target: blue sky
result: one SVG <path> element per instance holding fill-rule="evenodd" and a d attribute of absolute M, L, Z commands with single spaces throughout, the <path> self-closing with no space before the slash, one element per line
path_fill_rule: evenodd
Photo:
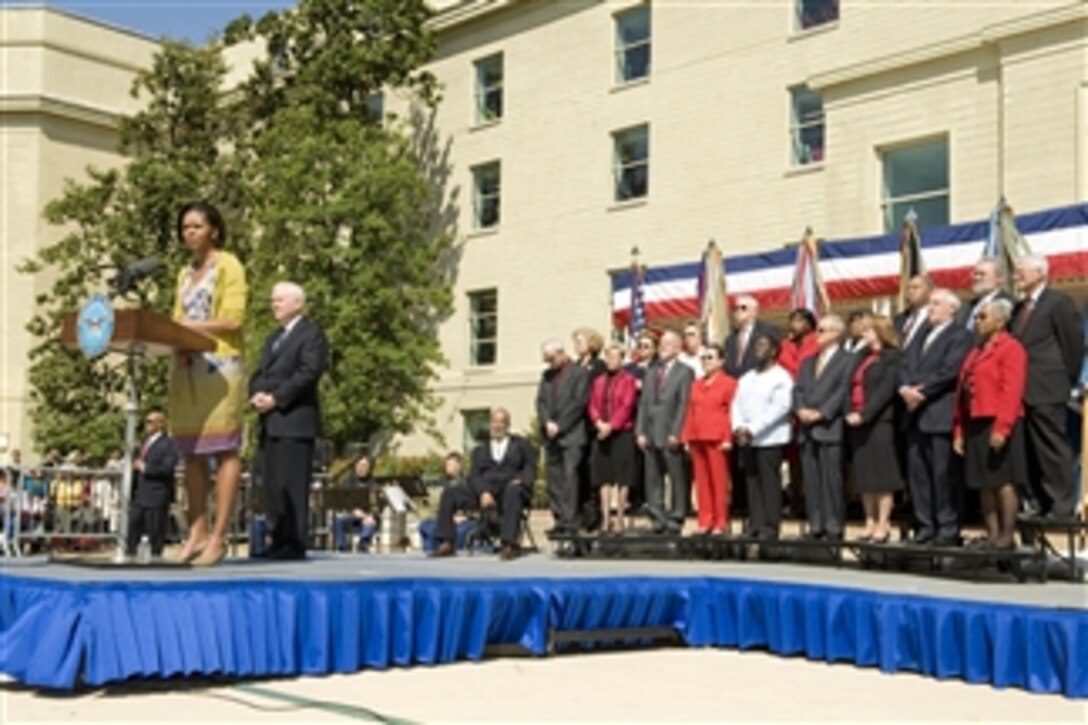
<path fill-rule="evenodd" d="M 45 0 L 0 0 L 0 4 L 44 4 L 145 34 L 156 38 L 165 36 L 176 39 L 186 39 L 198 43 L 208 40 L 219 31 L 231 20 L 245 13 L 257 18 L 270 10 L 275 10 L 296 4 L 288 0 Z"/>

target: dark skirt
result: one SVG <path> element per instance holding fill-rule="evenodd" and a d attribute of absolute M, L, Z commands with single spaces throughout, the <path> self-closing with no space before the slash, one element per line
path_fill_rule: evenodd
<path fill-rule="evenodd" d="M 1007 484 L 1026 485 L 1028 480 L 1028 469 L 1022 420 L 1016 423 L 1004 447 L 995 453 L 990 446 L 989 439 L 993 424 L 993 418 L 978 418 L 968 420 L 965 427 L 964 473 L 967 486 L 973 489 L 992 489 Z"/>
<path fill-rule="evenodd" d="M 855 427 L 847 427 L 849 448 L 852 454 L 853 472 L 853 492 L 859 494 L 870 494 L 893 493 L 903 489 L 903 479 L 896 449 L 897 443 L 894 424 L 889 421 Z"/>
<path fill-rule="evenodd" d="M 592 480 L 595 487 L 612 484 L 618 484 L 622 486 L 630 486 L 633 482 L 635 450 L 633 431 L 620 431 L 612 434 L 603 441 L 594 439 L 592 451 Z"/>

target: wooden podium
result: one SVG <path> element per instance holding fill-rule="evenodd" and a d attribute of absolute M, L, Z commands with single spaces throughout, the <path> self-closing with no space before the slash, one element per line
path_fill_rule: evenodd
<path fill-rule="evenodd" d="M 140 380 L 140 360 L 147 356 L 164 356 L 179 352 L 214 352 L 217 343 L 212 337 L 190 329 L 157 312 L 140 309 L 115 309 L 114 314 L 114 330 L 107 349 L 125 354 L 128 374 L 128 388 L 125 409 L 125 431 L 124 462 L 118 519 L 118 544 L 112 564 L 126 565 L 129 561 L 125 551 L 129 526 L 129 503 L 133 489 L 133 455 L 136 449 Z M 77 328 L 77 314 L 71 314 L 62 318 L 60 341 L 65 347 L 78 349 Z M 72 563 L 100 566 L 104 563 L 94 558 L 87 560 L 67 560 Z"/>
<path fill-rule="evenodd" d="M 126 353 L 135 351 L 154 356 L 170 355 L 176 351 L 213 352 L 216 346 L 215 339 L 179 324 L 164 315 L 150 310 L 132 309 L 117 309 L 115 313 L 114 331 L 109 347 L 112 351 Z M 78 348 L 76 328 L 77 314 L 70 314 L 63 318 L 60 338 L 63 345 L 69 348 Z"/>

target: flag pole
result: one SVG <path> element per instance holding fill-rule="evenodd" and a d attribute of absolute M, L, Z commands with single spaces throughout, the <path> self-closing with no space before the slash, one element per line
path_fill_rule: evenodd
<path fill-rule="evenodd" d="M 1082 385 L 1081 396 L 1081 501 L 1082 515 L 1088 515 L 1088 382 Z"/>

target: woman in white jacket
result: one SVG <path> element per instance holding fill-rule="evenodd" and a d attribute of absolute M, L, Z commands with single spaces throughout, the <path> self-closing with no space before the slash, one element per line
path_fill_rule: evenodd
<path fill-rule="evenodd" d="M 781 466 L 784 449 L 791 437 L 791 408 L 793 381 L 789 373 L 776 363 L 780 345 L 774 337 L 763 335 L 754 340 L 754 354 L 758 362 L 757 367 L 741 376 L 732 405 L 731 415 L 734 428 L 734 449 L 741 457 L 748 497 L 749 514 L 747 535 L 755 538 L 778 539 L 782 504 Z"/>

